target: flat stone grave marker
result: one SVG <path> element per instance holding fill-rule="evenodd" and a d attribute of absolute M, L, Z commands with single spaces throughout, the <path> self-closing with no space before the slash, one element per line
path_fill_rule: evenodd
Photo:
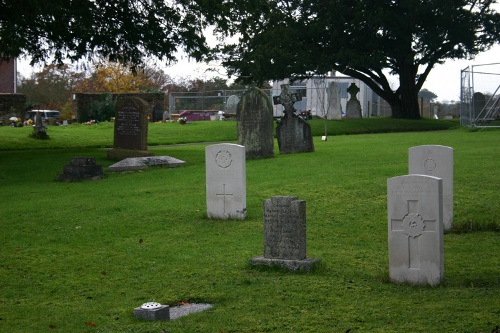
<path fill-rule="evenodd" d="M 306 253 L 306 201 L 297 199 L 299 197 L 289 196 L 275 196 L 264 201 L 264 256 L 255 257 L 249 260 L 254 265 L 280 266 L 288 269 L 292 271 L 301 270 L 310 271 L 315 264 L 322 260 L 315 258 L 307 258 Z"/>
<path fill-rule="evenodd" d="M 246 218 L 246 168 L 245 147 L 237 144 L 218 144 L 207 146 L 205 150 L 206 164 L 206 194 L 207 216 L 213 219 L 237 219 L 241 220 Z"/>
<path fill-rule="evenodd" d="M 65 165 L 62 174 L 57 175 L 57 180 L 63 181 L 72 182 L 91 179 L 96 180 L 103 178 L 103 169 L 102 165 L 96 165 L 96 159 L 93 157 L 75 157 L 70 160 L 69 164 Z"/>
<path fill-rule="evenodd" d="M 424 145 L 409 148 L 409 174 L 418 174 L 434 176 L 442 179 L 443 183 L 443 215 L 444 231 L 448 231 L 452 229 L 453 221 L 453 196 L 454 155 L 453 148 L 439 145 Z"/>
<path fill-rule="evenodd" d="M 273 108 L 270 100 L 267 94 L 260 89 L 254 87 L 245 92 L 237 106 L 237 120 L 238 144 L 245 146 L 247 158 L 269 158 L 274 156 L 274 131 Z"/>
<path fill-rule="evenodd" d="M 120 172 L 129 171 L 142 170 L 146 169 L 150 167 L 165 167 L 172 168 L 182 166 L 185 164 L 185 161 L 168 156 L 152 156 L 150 157 L 137 157 L 127 158 L 112 165 L 108 167 L 108 171 Z"/>
<path fill-rule="evenodd" d="M 391 282 L 433 286 L 440 283 L 444 277 L 444 250 L 442 212 L 442 180 L 436 177 L 423 175 L 407 175 L 388 179 L 387 184 L 388 208 L 388 234 L 389 256 L 389 274 Z"/>
<path fill-rule="evenodd" d="M 125 97 L 117 101 L 115 108 L 114 141 L 113 149 L 108 150 L 108 159 L 115 160 L 121 160 L 130 157 L 135 157 L 152 156 L 151 152 L 147 151 L 148 121 L 148 104 L 143 100 L 137 97 Z"/>

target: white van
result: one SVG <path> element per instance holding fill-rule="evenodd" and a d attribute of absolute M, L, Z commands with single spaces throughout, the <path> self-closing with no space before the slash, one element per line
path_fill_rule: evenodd
<path fill-rule="evenodd" d="M 56 110 L 30 110 L 32 111 L 27 112 L 25 116 L 25 120 L 29 120 L 30 119 L 35 122 L 35 117 L 37 113 L 40 113 L 42 121 L 45 123 L 49 123 L 51 118 L 55 120 L 53 121 L 57 121 L 60 116 L 60 112 Z"/>

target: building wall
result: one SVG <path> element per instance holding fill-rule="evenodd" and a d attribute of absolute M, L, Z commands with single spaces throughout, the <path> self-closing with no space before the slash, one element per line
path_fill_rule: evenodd
<path fill-rule="evenodd" d="M 8 60 L 0 60 L 0 93 L 16 93 L 16 76 L 17 66 L 16 59 L 10 59 Z"/>

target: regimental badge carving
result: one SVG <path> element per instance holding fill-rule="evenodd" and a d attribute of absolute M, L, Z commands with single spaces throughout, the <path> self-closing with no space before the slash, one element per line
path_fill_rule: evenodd
<path fill-rule="evenodd" d="M 221 150 L 216 154 L 215 161 L 218 166 L 222 168 L 227 168 L 231 165 L 232 161 L 232 156 L 230 152 L 226 150 Z"/>
<path fill-rule="evenodd" d="M 410 237 L 416 238 L 417 237 L 421 235 L 424 230 L 424 223 L 423 219 L 419 214 L 413 213 L 408 213 L 403 219 L 402 223 L 403 229 L 403 233 Z"/>
<path fill-rule="evenodd" d="M 432 172 L 436 168 L 437 164 L 434 159 L 428 158 L 430 159 L 426 159 L 424 163 L 424 167 L 428 172 Z"/>

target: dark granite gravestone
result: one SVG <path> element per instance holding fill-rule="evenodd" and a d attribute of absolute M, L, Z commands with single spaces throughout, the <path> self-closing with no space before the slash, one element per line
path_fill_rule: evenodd
<path fill-rule="evenodd" d="M 254 265 L 280 266 L 293 271 L 300 270 L 311 270 L 314 264 L 322 260 L 317 258 L 307 258 L 306 253 L 306 202 L 295 197 L 291 196 L 276 196 L 264 201 L 264 256 L 257 257 L 250 259 L 250 263 Z"/>
<path fill-rule="evenodd" d="M 246 158 L 269 158 L 274 156 L 274 147 L 273 108 L 269 98 L 265 92 L 257 88 L 253 87 L 245 92 L 237 106 L 237 120 L 238 144 L 246 147 Z"/>
<path fill-rule="evenodd" d="M 296 102 L 301 100 L 300 94 L 290 92 L 289 85 L 281 85 L 281 95 L 273 97 L 274 104 L 282 104 L 284 107 L 284 114 L 276 129 L 279 149 L 281 154 L 309 152 L 314 152 L 314 147 L 310 125 L 298 114 L 293 105 Z"/>
<path fill-rule="evenodd" d="M 142 99 L 135 97 L 126 97 L 128 98 L 119 99 L 116 104 L 114 134 L 114 148 L 108 151 L 108 159 L 115 160 L 120 160 L 125 158 L 150 156 L 153 154 L 147 150 L 148 120 L 148 104 Z"/>
<path fill-rule="evenodd" d="M 63 173 L 58 175 L 57 179 L 61 181 L 66 181 L 70 182 L 75 181 L 79 181 L 89 179 L 95 180 L 103 177 L 103 169 L 102 165 L 96 165 L 96 161 L 94 157 L 76 157 L 72 158 L 69 164 L 64 166 Z"/>
<path fill-rule="evenodd" d="M 351 84 L 347 90 L 350 95 L 350 99 L 347 103 L 346 108 L 346 118 L 362 118 L 362 114 L 361 105 L 359 101 L 356 96 L 357 94 L 360 90 L 356 85 L 355 83 L 351 83 Z"/>

